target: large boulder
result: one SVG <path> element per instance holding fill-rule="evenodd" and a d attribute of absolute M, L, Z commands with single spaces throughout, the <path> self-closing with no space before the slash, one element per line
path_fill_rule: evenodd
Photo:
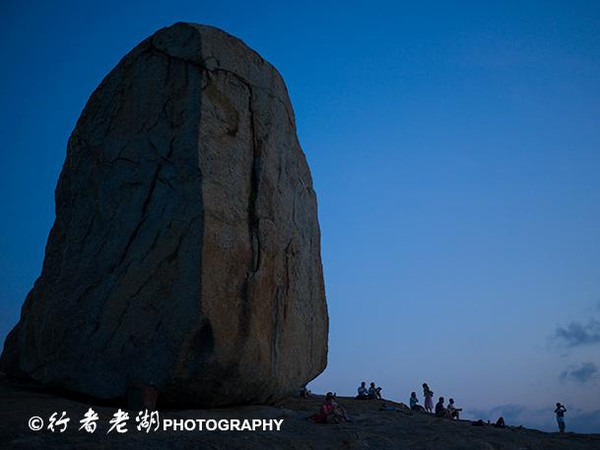
<path fill-rule="evenodd" d="M 317 204 L 309 169 L 297 139 L 294 113 L 282 78 L 272 66 L 241 41 L 216 28 L 180 23 L 160 30 L 137 46 L 110 72 L 90 98 L 68 142 L 67 156 L 56 190 L 56 219 L 49 235 L 42 272 L 24 304 L 20 321 L 7 338 L 0 364 L 8 374 L 24 374 L 43 383 L 105 399 L 123 397 L 132 384 L 156 384 L 162 404 L 206 406 L 272 402 L 285 397 L 321 373 L 326 367 L 328 324 L 321 260 Z"/>

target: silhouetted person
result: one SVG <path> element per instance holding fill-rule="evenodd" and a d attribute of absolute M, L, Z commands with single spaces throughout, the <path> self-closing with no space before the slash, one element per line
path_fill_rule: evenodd
<path fill-rule="evenodd" d="M 423 386 L 424 397 L 425 401 L 424 406 L 426 411 L 431 413 L 432 411 L 433 413 L 433 391 L 431 391 L 427 384 L 428 383 L 423 383 L 422 388 Z"/>
<path fill-rule="evenodd" d="M 462 408 L 456 408 L 454 404 L 454 399 L 450 397 L 449 402 L 449 403 L 447 407 L 448 414 L 451 419 L 455 419 L 459 420 L 459 414 L 462 410 Z"/>
<path fill-rule="evenodd" d="M 338 423 L 350 421 L 350 419 L 345 409 L 338 401 L 336 393 L 334 393 L 333 396 L 333 402 L 334 408 L 333 412 L 335 420 L 335 423 Z"/>
<path fill-rule="evenodd" d="M 502 416 L 498 418 L 498 419 L 494 425 L 494 427 L 499 428 L 505 428 L 506 426 L 505 422 L 503 417 Z"/>
<path fill-rule="evenodd" d="M 418 403 L 419 401 L 416 395 L 416 392 L 412 392 L 409 400 L 410 408 L 411 410 L 418 411 L 422 411 L 425 409 L 420 405 Z"/>
<path fill-rule="evenodd" d="M 302 387 L 299 392 L 299 397 L 302 398 L 310 398 L 312 393 L 306 386 L 304 386 Z"/>
<path fill-rule="evenodd" d="M 448 412 L 444 406 L 444 397 L 439 397 L 438 403 L 435 406 L 435 416 L 438 417 L 449 417 Z"/>
<path fill-rule="evenodd" d="M 368 394 L 368 390 L 366 387 L 366 382 L 362 381 L 361 384 L 358 388 L 358 395 L 355 397 L 358 399 L 367 399 L 369 398 Z"/>
<path fill-rule="evenodd" d="M 368 391 L 368 398 L 371 399 L 380 399 L 382 398 L 380 393 L 382 389 L 381 387 L 376 387 L 374 382 L 371 382 Z"/>
<path fill-rule="evenodd" d="M 560 433 L 564 433 L 565 429 L 564 413 L 567 411 L 565 407 L 559 403 L 556 403 L 556 408 L 554 412 L 555 412 L 558 425 Z"/>
<path fill-rule="evenodd" d="M 346 411 L 339 403 L 338 405 L 336 394 L 328 392 L 318 413 L 311 415 L 308 419 L 315 423 L 319 423 L 334 424 L 349 421 L 350 420 Z"/>

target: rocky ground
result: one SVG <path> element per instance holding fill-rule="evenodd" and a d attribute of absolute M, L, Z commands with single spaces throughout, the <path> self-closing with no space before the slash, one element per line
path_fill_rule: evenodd
<path fill-rule="evenodd" d="M 282 431 L 237 432 L 177 431 L 136 431 L 136 412 L 131 411 L 126 433 L 107 432 L 110 419 L 120 405 L 97 405 L 80 398 L 59 396 L 31 384 L 19 383 L 0 378 L 0 449 L 98 449 L 102 448 L 141 449 L 251 449 L 258 448 L 281 449 L 380 449 L 506 450 L 600 449 L 600 434 L 591 435 L 547 433 L 529 429 L 515 428 L 498 429 L 491 427 L 475 427 L 468 421 L 453 421 L 436 418 L 424 413 L 407 414 L 393 411 L 379 411 L 380 402 L 339 398 L 352 417 L 352 422 L 334 425 L 317 425 L 308 421 L 307 417 L 318 410 L 322 397 L 316 396 L 309 399 L 291 399 L 278 406 L 252 406 L 205 410 L 181 410 L 159 411 L 160 419 L 164 419 L 283 418 Z M 71 419 L 64 433 L 45 429 L 36 432 L 29 429 L 28 422 L 31 416 L 40 416 L 46 423 L 54 411 L 60 416 L 63 410 Z M 91 405 L 99 415 L 98 428 L 91 434 L 79 429 L 79 422 Z"/>

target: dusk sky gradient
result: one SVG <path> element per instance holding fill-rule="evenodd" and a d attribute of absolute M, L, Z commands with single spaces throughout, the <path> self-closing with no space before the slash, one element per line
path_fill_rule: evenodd
<path fill-rule="evenodd" d="M 295 110 L 299 139 L 311 168 L 319 205 L 324 271 L 330 318 L 328 369 L 308 386 L 317 392 L 336 391 L 340 395 L 354 395 L 361 380 L 382 385 L 384 396 L 404 403 L 414 389 L 422 400 L 421 384 L 427 381 L 437 396 L 454 397 L 471 418 L 495 419 L 502 413 L 509 423 L 556 430 L 552 406 L 558 401 L 567 405 L 567 430 L 600 432 L 600 1 L 439 2 L 113 1 L 96 2 L 3 0 L 0 4 L 0 49 L 3 65 L 0 75 L 0 194 L 0 336 L 2 340 L 18 320 L 21 305 L 41 269 L 46 240 L 54 218 L 54 189 L 65 157 L 67 140 L 89 95 L 127 52 L 159 28 L 183 21 L 214 25 L 243 40 L 281 71 Z"/>

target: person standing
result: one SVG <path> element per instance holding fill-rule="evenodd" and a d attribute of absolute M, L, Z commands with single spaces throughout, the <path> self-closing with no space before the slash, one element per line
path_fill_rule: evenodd
<path fill-rule="evenodd" d="M 565 429 L 564 413 L 567 411 L 563 404 L 557 403 L 556 404 L 556 408 L 554 412 L 555 412 L 558 425 L 560 433 L 564 433 Z"/>
<path fill-rule="evenodd" d="M 425 410 L 428 412 L 432 413 L 434 405 L 433 404 L 433 390 L 432 392 L 427 384 L 428 383 L 423 383 L 422 388 L 423 386 L 424 400 L 425 398 L 424 404 Z"/>

